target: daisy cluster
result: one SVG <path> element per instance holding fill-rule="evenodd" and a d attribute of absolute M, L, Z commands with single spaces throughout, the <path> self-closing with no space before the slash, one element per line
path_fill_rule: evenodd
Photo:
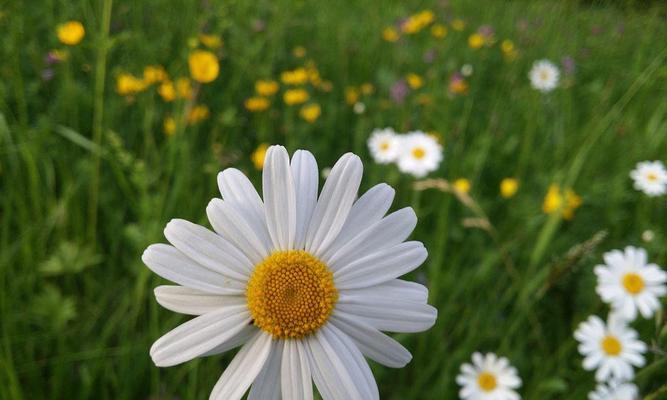
<path fill-rule="evenodd" d="M 370 153 L 376 163 L 383 164 L 395 163 L 401 172 L 420 178 L 438 169 L 443 159 L 443 147 L 434 136 L 421 131 L 413 131 L 402 134 L 397 133 L 391 128 L 377 129 L 373 131 L 367 142 Z"/>
<path fill-rule="evenodd" d="M 667 293 L 667 274 L 657 264 L 649 263 L 645 249 L 629 246 L 622 250 L 613 250 L 603 255 L 604 264 L 597 265 L 594 270 L 597 277 L 596 291 L 603 302 L 609 305 L 611 309 L 606 322 L 596 315 L 591 316 L 579 325 L 573 336 L 579 341 L 579 352 L 584 356 L 583 367 L 587 370 L 594 370 L 598 386 L 589 396 L 589 400 L 612 399 L 634 400 L 638 398 L 638 388 L 631 382 L 634 377 L 634 367 L 641 368 L 645 363 L 644 353 L 648 350 L 646 344 L 639 339 L 638 334 L 630 325 L 639 316 L 650 319 L 660 307 L 660 298 Z"/>

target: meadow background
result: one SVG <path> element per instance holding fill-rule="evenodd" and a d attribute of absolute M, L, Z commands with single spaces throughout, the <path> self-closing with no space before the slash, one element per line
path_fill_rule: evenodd
<path fill-rule="evenodd" d="M 185 218 L 208 226 L 204 209 L 210 198 L 218 196 L 215 174 L 229 165 L 243 169 L 257 185 L 262 181 L 251 155 L 264 142 L 311 150 L 323 169 L 349 150 L 361 155 L 365 165 L 363 190 L 385 180 L 398 190 L 394 208 L 414 206 L 420 221 L 413 237 L 425 243 L 430 257 L 410 278 L 426 283 L 439 314 L 435 327 L 422 334 L 395 335 L 415 356 L 406 368 L 395 370 L 372 365 L 383 399 L 456 399 L 455 375 L 475 350 L 508 356 L 525 382 L 520 392 L 525 399 L 583 399 L 594 386 L 593 374 L 583 370 L 572 334 L 578 323 L 594 313 L 605 317 L 608 308 L 596 296 L 593 269 L 605 251 L 630 245 L 646 247 L 651 261 L 667 267 L 667 198 L 649 198 L 633 189 L 628 173 L 638 161 L 667 158 L 667 9 L 662 2 L 504 1 L 371 2 L 159 0 L 31 1 L 10 0 L 0 3 L 0 263 L 0 399 L 205 399 L 231 356 L 205 358 L 167 369 L 153 367 L 147 349 L 159 336 L 187 318 L 159 308 L 151 292 L 161 281 L 143 265 L 139 256 L 148 244 L 165 241 L 161 230 L 171 218 Z M 373 164 L 365 143 L 373 129 L 388 126 L 402 132 L 419 129 L 437 135 L 445 148 L 445 161 L 429 178 L 470 181 L 469 193 L 415 188 L 415 179 L 399 173 L 395 166 Z M 646 399 L 667 398 L 667 326 L 665 314 L 633 324 L 650 348 L 636 381 Z M 196 48 L 209 49 L 220 61 L 220 75 L 210 84 L 191 83 L 191 91 L 168 102 L 143 75 L 146 65 L 161 65 L 172 81 L 189 76 L 188 55 Z M 285 105 L 280 73 L 300 67 L 308 68 L 308 105 L 320 106 L 321 114 L 307 121 L 299 106 Z M 533 62 L 544 57 L 561 66 L 561 87 L 546 95 L 533 90 L 526 76 Z M 543 213 L 543 199 L 552 183 L 574 190 L 582 201 L 572 218 Z M 413 34 L 400 33 L 397 41 L 385 29 L 422 10 L 432 10 L 436 20 Z M 254 83 L 263 78 L 281 83 L 265 111 L 249 111 L 246 99 L 256 96 Z M 55 28 L 69 19 L 82 22 L 87 33 L 74 47 L 59 43 Z M 510 176 L 521 183 L 515 196 L 505 198 L 499 194 L 499 181 Z M 482 28 L 486 36 L 482 47 L 470 46 L 469 37 Z"/>

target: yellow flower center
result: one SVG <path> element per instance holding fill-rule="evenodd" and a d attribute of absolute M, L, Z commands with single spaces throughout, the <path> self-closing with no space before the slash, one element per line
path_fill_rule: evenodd
<path fill-rule="evenodd" d="M 539 74 L 541 80 L 545 81 L 548 80 L 550 75 L 548 71 L 544 70 L 541 70 Z"/>
<path fill-rule="evenodd" d="M 338 298 L 338 294 L 334 284 L 333 274 L 323 262 L 305 251 L 296 250 L 274 252 L 256 266 L 249 280 L 246 292 L 247 302 L 255 325 L 277 338 L 301 338 L 316 331 L 327 321 Z"/>
<path fill-rule="evenodd" d="M 622 280 L 622 284 L 628 293 L 635 295 L 639 293 L 643 290 L 645 285 L 644 281 L 641 276 L 635 273 L 628 273 L 623 276 Z"/>
<path fill-rule="evenodd" d="M 657 181 L 658 178 L 656 174 L 652 172 L 651 172 L 646 175 L 646 179 L 651 182 L 653 182 Z"/>
<path fill-rule="evenodd" d="M 497 387 L 497 382 L 496 378 L 493 374 L 486 372 L 481 372 L 478 377 L 478 384 L 481 389 L 486 392 L 489 392 L 493 390 Z"/>
<path fill-rule="evenodd" d="M 606 335 L 601 343 L 602 349 L 607 355 L 613 356 L 617 356 L 622 351 L 622 346 L 619 340 L 615 337 L 611 335 Z"/>
<path fill-rule="evenodd" d="M 414 158 L 418 159 L 422 159 L 426 155 L 426 151 L 422 148 L 421 147 L 417 147 L 412 150 L 412 154 Z"/>
<path fill-rule="evenodd" d="M 388 141 L 383 141 L 379 146 L 382 151 L 387 151 L 389 149 L 390 145 Z"/>

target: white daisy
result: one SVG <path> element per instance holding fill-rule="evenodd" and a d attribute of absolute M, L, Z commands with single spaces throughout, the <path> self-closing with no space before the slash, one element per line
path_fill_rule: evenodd
<path fill-rule="evenodd" d="M 364 356 L 390 367 L 404 367 L 411 359 L 410 353 L 395 340 L 381 332 L 418 332 L 431 328 L 438 312 L 427 303 L 427 290 L 424 286 L 396 278 L 419 266 L 428 256 L 421 242 L 405 241 L 416 225 L 416 216 L 410 207 L 385 215 L 393 200 L 394 190 L 386 184 L 378 184 L 355 201 L 363 170 L 359 157 L 350 153 L 342 156 L 332 169 L 318 198 L 318 167 L 311 153 L 300 150 L 290 159 L 284 147 L 272 146 L 267 151 L 263 173 L 263 200 L 243 173 L 231 167 L 218 175 L 218 183 L 223 199 L 212 199 L 207 208 L 208 218 L 215 232 L 184 220 L 173 220 L 165 227 L 165 235 L 171 244 L 153 244 L 145 250 L 142 259 L 151 270 L 178 286 L 158 286 L 155 290 L 157 301 L 168 310 L 198 316 L 177 327 L 156 341 L 149 352 L 157 367 L 173 366 L 198 357 L 221 353 L 242 346 L 213 389 L 209 399 L 241 399 L 252 384 L 248 399 L 313 399 L 312 379 L 324 399 L 379 399 L 378 388 Z"/>
<path fill-rule="evenodd" d="M 617 318 L 612 315 L 606 325 L 598 316 L 590 316 L 587 320 L 582 322 L 574 333 L 574 337 L 580 342 L 579 351 L 584 357 L 583 365 L 584 369 L 589 370 L 597 369 L 595 376 L 598 381 L 605 381 L 611 378 L 623 381 L 630 381 L 634 375 L 633 366 L 640 367 L 644 365 L 645 360 L 642 354 L 646 351 L 646 344 L 637 339 L 638 335 L 636 331 L 626 325 L 625 321 L 621 318 Z"/>
<path fill-rule="evenodd" d="M 637 386 L 631 383 L 620 383 L 614 381 L 607 383 L 602 383 L 598 384 L 595 390 L 588 395 L 588 400 L 635 400 L 639 399 L 639 392 Z"/>
<path fill-rule="evenodd" d="M 387 164 L 396 161 L 400 150 L 400 138 L 392 128 L 386 128 L 384 129 L 375 129 L 368 140 L 368 147 L 375 162 L 382 164 Z"/>
<path fill-rule="evenodd" d="M 559 82 L 560 72 L 557 66 L 548 60 L 538 60 L 533 65 L 529 73 L 529 77 L 533 88 L 542 92 L 549 92 L 556 88 Z"/>
<path fill-rule="evenodd" d="M 633 180 L 635 189 L 639 190 L 652 197 L 659 196 L 667 193 L 667 171 L 664 165 L 661 161 L 645 161 L 637 163 L 635 169 L 630 172 L 630 176 Z"/>
<path fill-rule="evenodd" d="M 515 390 L 521 386 L 521 381 L 515 368 L 511 366 L 507 358 L 498 356 L 492 353 L 488 353 L 485 355 L 475 352 L 472 356 L 473 364 L 465 363 L 461 366 L 461 372 L 456 378 L 457 383 L 462 387 L 459 393 L 460 399 L 471 400 L 517 400 L 521 397 Z"/>
<path fill-rule="evenodd" d="M 614 250 L 603 255 L 605 265 L 599 265 L 594 268 L 598 279 L 596 290 L 604 302 L 610 304 L 613 311 L 629 321 L 635 320 L 638 311 L 645 318 L 650 318 L 661 306 L 659 298 L 667 293 L 667 274 L 657 264 L 647 264 L 647 254 L 644 249 L 627 246 L 624 251 Z"/>
<path fill-rule="evenodd" d="M 398 167 L 401 172 L 408 173 L 418 178 L 424 177 L 429 173 L 437 170 L 443 158 L 443 151 L 442 147 L 434 137 L 421 131 L 408 132 L 401 141 L 401 151 L 398 160 Z"/>

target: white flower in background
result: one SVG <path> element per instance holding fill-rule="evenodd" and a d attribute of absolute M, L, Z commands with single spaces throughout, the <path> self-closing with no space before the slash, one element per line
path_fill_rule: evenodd
<path fill-rule="evenodd" d="M 362 102 L 356 102 L 353 107 L 353 111 L 357 114 L 362 114 L 365 112 L 366 108 L 365 104 Z"/>
<path fill-rule="evenodd" d="M 368 147 L 375 162 L 382 164 L 387 164 L 396 161 L 399 154 L 401 144 L 400 142 L 400 138 L 392 128 L 387 128 L 383 129 L 377 129 L 373 131 L 368 141 Z"/>
<path fill-rule="evenodd" d="M 542 92 L 549 92 L 556 88 L 559 82 L 560 72 L 557 66 L 548 60 L 539 60 L 534 63 L 529 73 L 529 77 L 533 88 Z"/>
<path fill-rule="evenodd" d="M 517 400 L 521 398 L 515 390 L 521 386 L 521 381 L 515 368 L 511 366 L 507 358 L 498 356 L 492 353 L 488 353 L 485 355 L 475 352 L 472 356 L 472 364 L 468 363 L 464 363 L 461 367 L 461 372 L 456 378 L 457 383 L 462 387 L 459 392 L 460 398 L 466 400 Z"/>
<path fill-rule="evenodd" d="M 638 311 L 645 318 L 651 317 L 661 306 L 659 298 L 667 293 L 667 273 L 655 264 L 647 264 L 647 254 L 644 249 L 627 246 L 624 251 L 614 250 L 603 254 L 605 265 L 599 265 L 594 268 L 598 279 L 596 290 L 604 302 L 610 304 L 614 312 L 629 321 L 635 320 Z"/>
<path fill-rule="evenodd" d="M 424 177 L 429 173 L 437 170 L 443 158 L 443 151 L 442 147 L 434 137 L 421 131 L 414 131 L 406 134 L 401 141 L 401 151 L 398 160 L 398 167 L 401 172 L 408 173 L 418 178 Z"/>
<path fill-rule="evenodd" d="M 639 400 L 639 392 L 637 386 L 632 383 L 625 383 L 627 382 L 620 383 L 614 381 L 607 383 L 601 383 L 597 385 L 595 391 L 589 393 L 588 400 Z"/>
<path fill-rule="evenodd" d="M 634 188 L 645 193 L 649 196 L 654 197 L 667 193 L 667 171 L 664 165 L 661 161 L 645 161 L 637 163 L 636 168 L 629 173 L 634 182 Z"/>
<path fill-rule="evenodd" d="M 633 366 L 642 367 L 646 361 L 642 355 L 647 349 L 645 343 L 637 339 L 638 335 L 636 331 L 626 325 L 626 321 L 611 314 L 606 325 L 598 316 L 591 316 L 580 324 L 573 336 L 580 342 L 578 349 L 584 357 L 583 366 L 586 370 L 596 370 L 595 378 L 599 381 L 606 381 L 611 378 L 621 381 L 630 381 L 634 376 Z"/>
<path fill-rule="evenodd" d="M 405 242 L 417 223 L 412 208 L 405 208 L 385 216 L 393 200 L 394 190 L 386 184 L 378 184 L 356 200 L 363 168 L 359 157 L 348 152 L 335 164 L 318 198 L 318 167 L 311 153 L 299 149 L 291 159 L 283 147 L 273 146 L 268 149 L 263 169 L 263 200 L 244 174 L 235 168 L 226 169 L 218 175 L 218 183 L 223 199 L 212 199 L 207 208 L 208 218 L 215 232 L 184 220 L 173 220 L 165 227 L 165 236 L 172 244 L 153 244 L 145 250 L 142 259 L 151 270 L 178 286 L 158 286 L 154 291 L 158 302 L 171 311 L 197 316 L 158 339 L 149 351 L 157 367 L 173 366 L 198 357 L 221 353 L 242 346 L 213 388 L 210 399 L 231 400 L 242 398 L 250 386 L 249 399 L 313 399 L 312 379 L 324 399 L 379 399 L 378 387 L 364 356 L 390 367 L 404 367 L 411 359 L 410 353 L 395 340 L 381 332 L 419 332 L 430 328 L 435 322 L 437 311 L 427 303 L 427 289 L 422 285 L 397 278 L 419 266 L 428 256 L 421 242 Z"/>
<path fill-rule="evenodd" d="M 461 70 L 460 71 L 463 76 L 468 77 L 472 75 L 474 70 L 472 65 L 470 64 L 464 64 L 461 68 Z"/>
<path fill-rule="evenodd" d="M 646 230 L 642 233 L 641 237 L 644 242 L 651 242 L 654 240 L 655 236 L 654 232 L 651 230 Z"/>

